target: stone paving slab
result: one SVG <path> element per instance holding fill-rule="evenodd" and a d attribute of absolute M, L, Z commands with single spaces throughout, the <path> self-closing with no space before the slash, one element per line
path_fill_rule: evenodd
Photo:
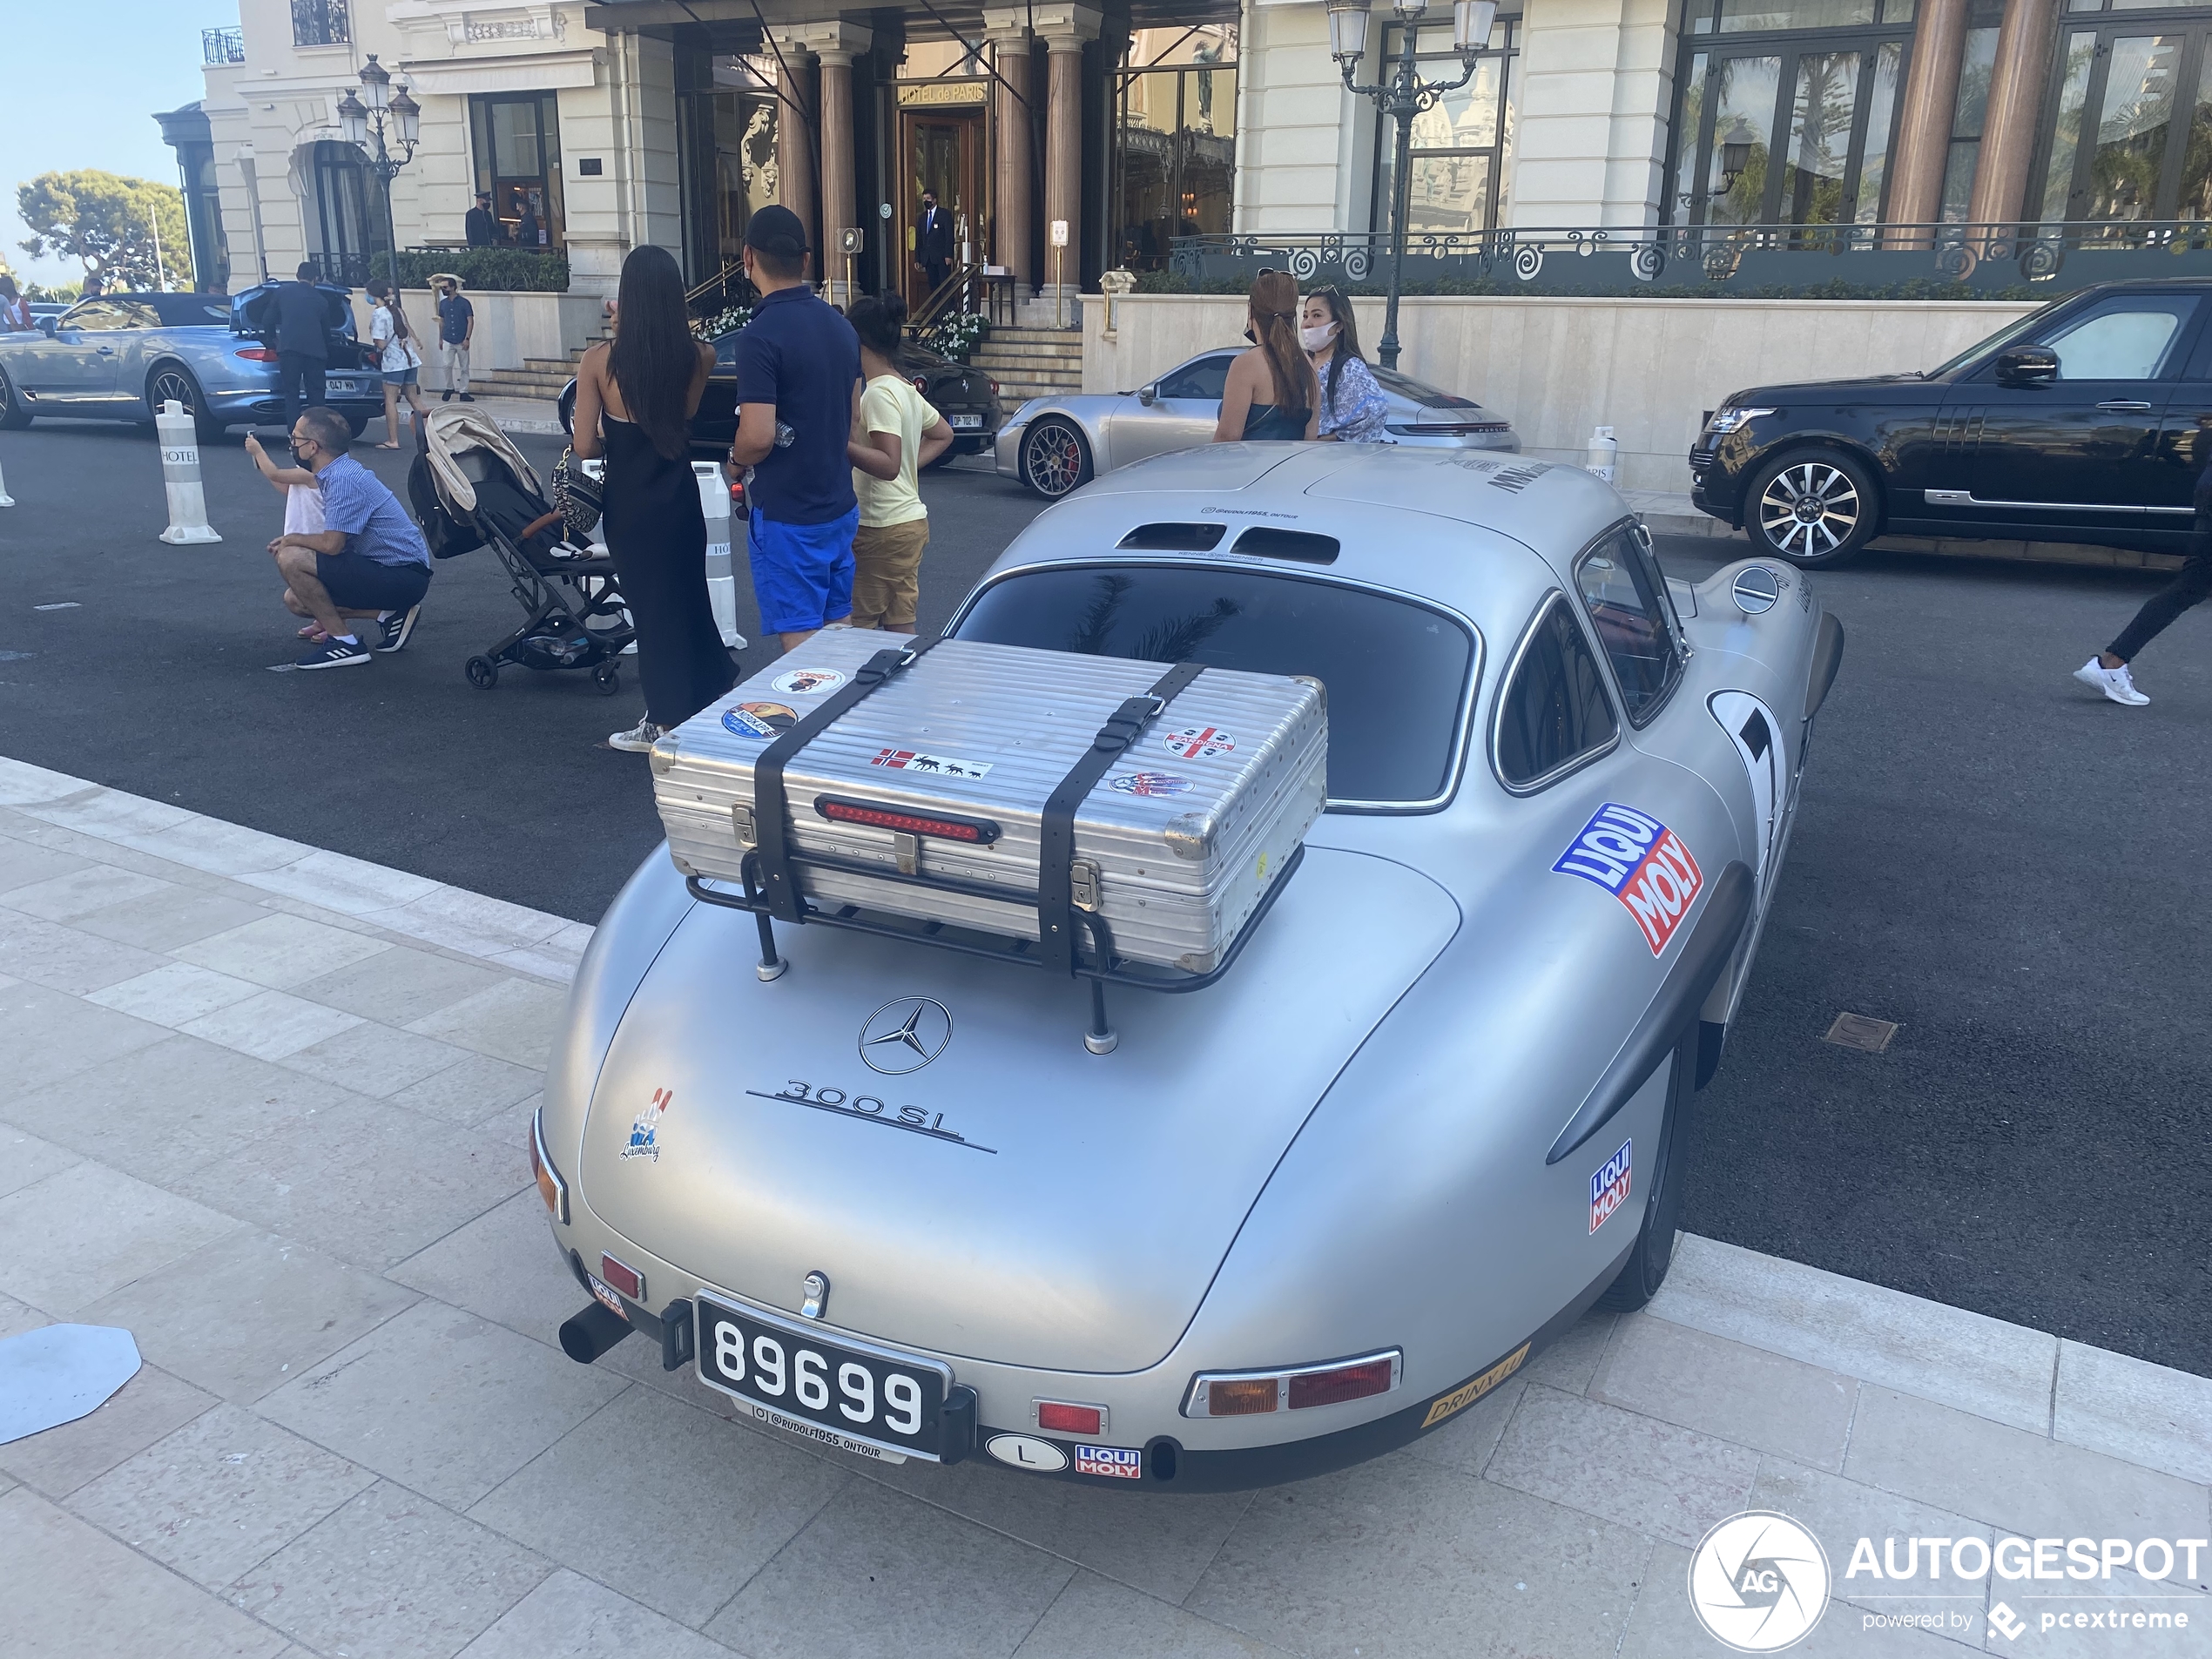
<path fill-rule="evenodd" d="M 1724 1651 L 1697 1627 L 1684 1587 L 1691 1548 L 1713 1522 L 1752 1507 L 1796 1515 L 1825 1546 L 1837 1595 L 1799 1654 L 2212 1655 L 2212 1548 L 2161 1580 L 1899 1581 L 1851 1565 L 1931 1539 L 2212 1537 L 2212 1381 L 1687 1235 L 1667 1286 L 1644 1313 L 1592 1316 L 1451 1426 L 1376 1462 L 1283 1489 L 1185 1499 L 1041 1483 L 987 1462 L 883 1468 L 732 1420 L 729 1401 L 629 1343 L 587 1370 L 558 1352 L 554 1327 L 581 1299 L 549 1243 L 520 1150 L 564 989 L 589 929 L 3 759 L 0 764 L 0 1336 L 74 1317 L 132 1329 L 145 1367 L 91 1417 L 0 1448 L 0 1561 L 15 1585 L 0 1635 L 6 1659 L 825 1659 L 848 1655 L 1208 1659 L 1264 1656 L 1706 1656 Z M 2056 1619 L 2108 1609 L 2193 1614 L 2187 1629 L 2056 1629 Z M 1998 1601 L 2027 1622 L 2017 1643 L 1992 1632 Z"/>

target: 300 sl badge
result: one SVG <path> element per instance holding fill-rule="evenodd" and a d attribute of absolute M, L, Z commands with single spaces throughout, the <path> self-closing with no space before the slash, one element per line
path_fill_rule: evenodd
<path fill-rule="evenodd" d="M 746 1090 L 752 1097 L 787 1102 L 929 1137 L 995 1156 L 997 1150 L 979 1145 L 943 1125 L 944 1114 L 910 1105 L 892 1107 L 881 1098 L 864 1094 L 855 1096 L 835 1087 L 818 1088 L 803 1080 L 789 1080 L 779 1091 Z"/>

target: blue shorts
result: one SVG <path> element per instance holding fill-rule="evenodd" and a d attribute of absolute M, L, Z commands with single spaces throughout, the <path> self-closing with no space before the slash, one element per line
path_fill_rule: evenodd
<path fill-rule="evenodd" d="M 792 525 L 769 519 L 757 508 L 750 513 L 749 560 L 762 627 L 767 631 L 779 634 L 815 631 L 851 616 L 853 573 L 853 543 L 860 516 L 857 505 L 840 518 L 816 525 Z"/>

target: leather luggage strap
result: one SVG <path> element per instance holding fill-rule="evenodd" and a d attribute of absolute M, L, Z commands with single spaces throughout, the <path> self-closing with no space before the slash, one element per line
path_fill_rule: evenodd
<path fill-rule="evenodd" d="M 788 806 L 784 777 L 786 764 L 839 718 L 941 642 L 934 638 L 914 645 L 878 651 L 843 685 L 768 745 L 755 766 L 753 800 L 757 840 L 765 892 L 773 918 L 793 924 L 802 921 L 803 899 L 789 862 Z"/>
<path fill-rule="evenodd" d="M 1202 672 L 1203 664 L 1184 662 L 1170 670 L 1146 694 L 1123 701 L 1095 737 L 1093 743 L 1055 789 L 1042 813 L 1037 912 L 1042 959 L 1048 972 L 1071 975 L 1076 972 L 1076 956 L 1073 896 L 1074 824 L 1076 813 L 1104 774 L 1139 737 L 1144 727 Z"/>

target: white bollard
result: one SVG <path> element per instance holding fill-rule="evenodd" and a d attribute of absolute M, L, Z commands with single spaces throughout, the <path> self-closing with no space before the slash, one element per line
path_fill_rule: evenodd
<path fill-rule="evenodd" d="M 1608 484 L 1615 483 L 1617 476 L 1617 444 L 1613 426 L 1601 425 L 1595 427 L 1588 446 L 1586 468 Z"/>
<path fill-rule="evenodd" d="M 3 475 L 0 475 L 0 508 L 10 508 L 16 504 L 11 497 L 6 492 Z"/>
<path fill-rule="evenodd" d="M 219 543 L 221 538 L 207 522 L 195 424 L 180 402 L 173 400 L 165 402 L 156 418 L 170 523 L 158 539 L 172 544 Z"/>
<path fill-rule="evenodd" d="M 735 584 L 732 561 L 732 516 L 730 488 L 720 463 L 693 462 L 707 531 L 706 576 L 714 618 L 726 649 L 744 650 L 748 643 L 736 628 Z"/>

